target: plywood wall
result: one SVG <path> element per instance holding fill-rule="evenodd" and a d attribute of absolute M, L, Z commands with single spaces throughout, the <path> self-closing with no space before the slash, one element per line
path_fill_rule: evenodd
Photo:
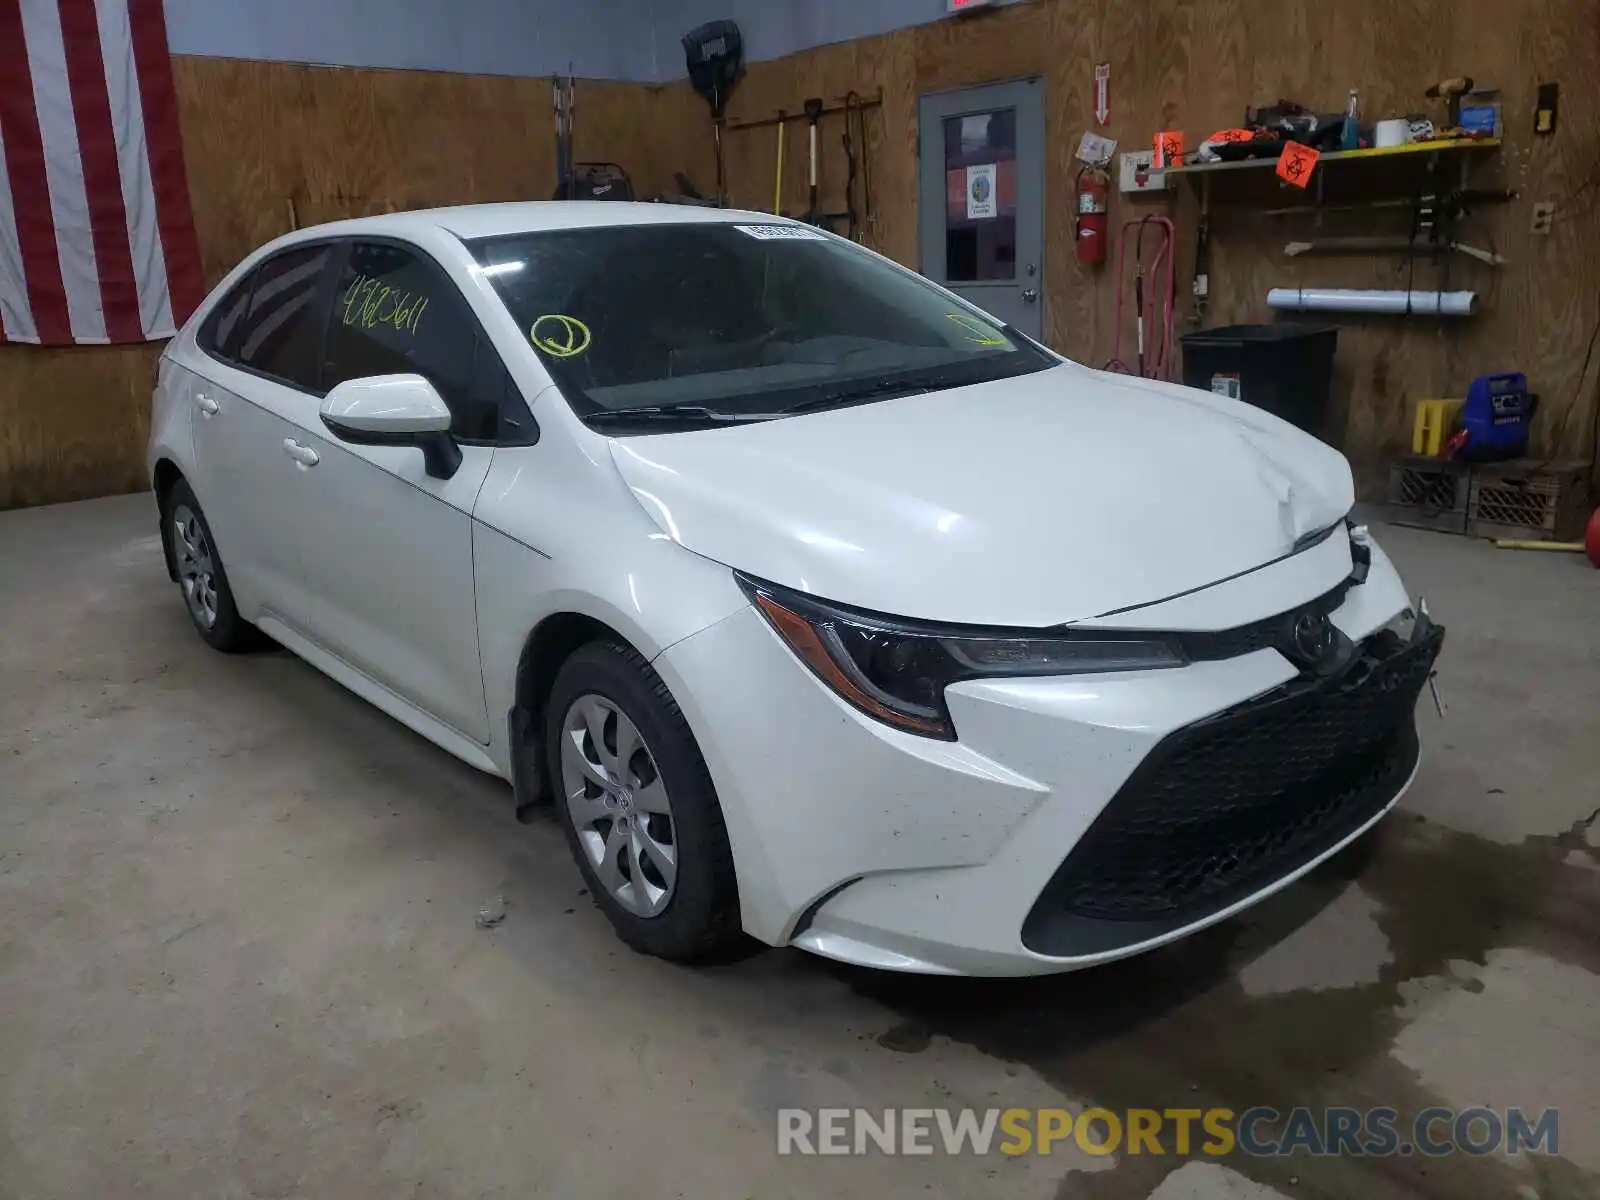
<path fill-rule="evenodd" d="M 1484 312 L 1470 322 L 1342 320 L 1330 435 L 1352 455 L 1370 493 L 1387 457 L 1408 442 L 1413 402 L 1420 397 L 1458 395 L 1478 373 L 1526 370 L 1545 401 L 1535 451 L 1588 459 L 1596 403 L 1595 368 L 1581 390 L 1579 373 L 1600 308 L 1600 0 L 1466 0 L 1448 7 L 1425 0 L 1278 0 L 1267 6 L 1235 0 L 1034 0 L 973 18 L 937 23 L 753 65 L 729 106 L 733 121 L 797 109 L 806 97 L 882 88 L 886 104 L 872 119 L 879 249 L 916 265 L 916 97 L 927 92 L 1032 75 L 1045 80 L 1047 113 L 1046 334 L 1054 347 L 1097 366 L 1108 355 L 1113 282 L 1107 269 L 1081 267 L 1073 257 L 1073 157 L 1081 132 L 1092 125 L 1092 66 L 1111 62 L 1113 118 L 1106 133 L 1128 146 L 1144 146 L 1157 128 L 1183 128 L 1193 141 L 1239 122 L 1246 106 L 1288 98 L 1337 111 L 1350 87 L 1360 88 L 1365 116 L 1432 109 L 1421 92 L 1437 78 L 1464 73 L 1503 87 L 1509 138 L 1472 178 L 1476 186 L 1515 186 L 1523 199 L 1505 208 L 1483 210 L 1468 239 L 1495 248 L 1513 261 L 1502 271 L 1453 257 L 1447 279 L 1426 262 L 1417 264 L 1415 287 L 1477 288 Z M 1206 325 L 1271 320 L 1264 298 L 1269 286 L 1406 286 L 1399 257 L 1285 259 L 1282 246 L 1315 233 L 1308 219 L 1263 220 L 1260 209 L 1299 198 L 1258 177 L 1214 192 L 1212 302 Z M 736 204 L 771 208 L 775 149 L 771 130 L 729 134 L 730 191 Z M 1180 312 L 1186 316 L 1197 197 L 1185 186 L 1169 201 L 1113 199 L 1112 225 L 1151 212 L 1173 215 L 1181 231 Z M 1562 83 L 1562 121 L 1555 137 L 1535 139 L 1531 132 L 1535 84 L 1553 79 Z M 1419 178 L 1371 172 L 1342 178 L 1355 195 L 1409 195 Z M 1405 233 L 1406 217 L 1367 213 L 1326 224 L 1322 233 Z M 824 208 L 841 208 L 844 162 L 834 123 L 826 143 Z M 800 131 L 792 135 L 785 207 L 804 209 Z M 1530 235 L 1531 206 L 1536 199 L 1559 202 L 1552 234 Z M 699 177 L 711 174 L 703 131 L 679 148 Z M 708 121 L 701 107 L 691 113 L 700 131 Z"/>
<path fill-rule="evenodd" d="M 819 95 L 832 103 L 851 90 L 884 96 L 867 118 L 878 216 L 868 241 L 900 261 L 916 265 L 916 98 L 926 92 L 1031 75 L 1043 77 L 1047 110 L 1045 333 L 1055 347 L 1096 366 L 1109 354 L 1112 278 L 1073 259 L 1073 150 L 1091 119 L 1093 63 L 1111 62 L 1113 116 L 1108 135 L 1142 146 L 1156 128 L 1183 128 L 1194 138 L 1237 122 L 1246 106 L 1285 97 L 1334 109 L 1357 86 L 1367 115 L 1427 108 L 1421 91 L 1435 78 L 1464 72 L 1504 88 L 1509 141 L 1473 181 L 1519 188 L 1523 199 L 1476 220 L 1470 236 L 1513 260 L 1503 271 L 1452 258 L 1448 280 L 1421 263 L 1415 285 L 1477 288 L 1484 312 L 1470 322 L 1342 320 L 1330 437 L 1351 453 L 1370 493 L 1387 457 L 1405 444 L 1416 398 L 1458 394 L 1475 374 L 1521 368 L 1544 398 L 1535 452 L 1590 458 L 1600 350 L 1585 382 L 1579 377 L 1600 307 L 1600 0 L 1465 0 L 1446 7 L 1428 0 L 1277 0 L 1266 6 L 1233 0 L 1032 0 L 974 18 L 930 24 L 752 65 L 729 106 L 732 121 L 765 117 Z M 411 205 L 546 197 L 554 181 L 549 81 L 180 58 L 176 73 L 204 264 L 213 280 L 252 247 L 288 228 L 291 199 L 302 223 Z M 0 508 L 142 487 L 141 459 L 154 348 L 40 350 L 0 348 Z M 1219 188 L 1213 201 L 1213 302 L 1206 324 L 1269 320 L 1268 286 L 1405 286 L 1398 259 L 1285 259 L 1281 246 L 1314 232 L 1304 220 L 1264 221 L 1260 208 L 1293 201 L 1260 178 Z M 708 193 L 714 185 L 709 116 L 687 85 L 579 84 L 578 157 L 622 161 L 645 192 L 666 188 L 681 169 Z M 728 185 L 735 204 L 771 209 L 777 137 L 771 128 L 727 134 Z M 1168 201 L 1113 201 L 1113 224 L 1149 212 L 1171 213 L 1180 228 L 1180 287 L 1185 301 L 1197 201 L 1186 187 Z M 1531 136 L 1534 85 L 1550 79 L 1562 83 L 1562 124 L 1553 138 Z M 823 207 L 843 208 L 839 118 L 826 118 Z M 804 210 L 803 126 L 791 125 L 782 209 Z M 1404 232 L 1403 217 L 1363 214 L 1322 232 Z M 1345 185 L 1403 195 L 1417 180 L 1349 175 Z M 1530 235 L 1531 205 L 1540 199 L 1558 202 L 1553 232 Z"/>
<path fill-rule="evenodd" d="M 327 67 L 178 56 L 175 63 L 186 156 L 207 283 L 214 282 L 251 249 L 291 228 L 291 211 L 302 225 L 397 208 L 549 197 L 554 187 L 554 141 L 549 80 Z M 151 377 L 160 344 L 144 346 L 60 348 L 0 347 L 0 508 L 108 494 L 142 487 Z M 649 132 L 659 89 L 643 85 L 579 82 L 575 151 L 577 158 L 617 160 L 628 166 L 641 190 L 658 190 L 670 180 L 669 164 Z"/>

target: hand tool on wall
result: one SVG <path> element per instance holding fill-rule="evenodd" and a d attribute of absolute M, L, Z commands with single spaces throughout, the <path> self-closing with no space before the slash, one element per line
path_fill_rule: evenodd
<path fill-rule="evenodd" d="M 776 162 L 773 206 L 772 211 L 774 215 L 781 215 L 782 193 L 784 173 L 786 140 L 786 114 L 780 109 L 776 126 Z"/>
<path fill-rule="evenodd" d="M 1444 194 L 1438 201 L 1437 208 L 1452 219 L 1458 219 L 1478 205 L 1493 203 L 1506 203 L 1517 199 L 1520 193 L 1510 189 L 1462 189 Z M 1402 199 L 1394 199 L 1331 205 L 1300 205 L 1262 210 L 1262 216 L 1283 216 L 1318 215 L 1327 213 L 1415 207 L 1418 201 L 1414 196 Z"/>
<path fill-rule="evenodd" d="M 574 79 L 570 69 L 565 82 L 558 76 L 552 76 L 552 89 L 556 139 L 556 187 L 552 199 L 561 200 L 573 198 L 572 126 L 574 107 Z"/>
<path fill-rule="evenodd" d="M 847 206 L 852 226 L 852 237 L 859 242 L 865 242 L 868 235 L 876 237 L 876 216 L 873 204 L 870 168 L 869 145 L 865 122 L 865 104 L 859 93 L 852 91 L 845 96 L 845 122 L 844 147 L 849 163 L 849 177 L 847 183 Z M 858 206 L 856 202 L 855 189 L 858 159 L 862 203 Z"/>
<path fill-rule="evenodd" d="M 1203 325 L 1210 298 L 1209 281 L 1211 257 L 1210 242 L 1209 215 L 1203 212 L 1197 220 L 1195 254 L 1192 290 L 1194 298 L 1193 323 L 1197 326 Z"/>
<path fill-rule="evenodd" d="M 876 221 L 865 128 L 865 110 L 882 105 L 882 93 L 865 97 L 853 92 L 831 105 L 816 97 L 804 100 L 801 112 L 777 110 L 773 116 L 726 122 L 728 132 L 752 131 L 778 125 L 778 154 L 781 160 L 775 173 L 774 209 L 782 209 L 783 170 L 787 167 L 786 128 L 789 123 L 803 121 L 807 123 L 806 181 L 808 193 L 806 206 L 799 219 L 838 232 L 842 226 L 858 239 Z M 845 211 L 821 212 L 821 121 L 826 115 L 845 113 L 846 125 L 843 142 L 848 165 Z M 862 203 L 857 203 L 858 190 Z"/>
<path fill-rule="evenodd" d="M 1382 253 L 1386 252 L 1437 253 L 1448 251 L 1460 253 L 1492 266 L 1505 266 L 1508 260 L 1500 254 L 1456 241 L 1435 241 L 1425 237 L 1408 238 L 1404 237 L 1360 236 L 1321 238 L 1311 241 L 1289 242 L 1283 252 L 1290 257 L 1321 253 Z"/>
<path fill-rule="evenodd" d="M 860 240 L 860 220 L 854 201 L 854 191 L 858 167 L 850 130 L 848 97 L 843 110 L 846 120 L 842 144 L 847 158 L 846 209 L 841 212 L 822 212 L 820 206 L 820 136 L 822 115 L 828 111 L 822 99 L 813 97 L 804 101 L 804 111 L 808 129 L 808 208 L 804 219 L 811 224 L 837 232 L 841 229 L 853 240 Z"/>
<path fill-rule="evenodd" d="M 819 128 L 824 106 L 822 98 L 810 98 L 804 101 L 804 111 L 807 122 L 808 138 L 808 206 L 805 217 L 806 222 L 816 225 L 823 223 L 819 205 Z"/>
<path fill-rule="evenodd" d="M 855 196 L 859 170 L 859 165 L 852 133 L 852 124 L 848 98 L 847 97 L 842 147 L 847 161 L 847 174 L 845 187 L 846 209 L 844 215 L 848 237 L 855 242 L 861 242 L 861 225 L 859 211 L 856 205 Z"/>
<path fill-rule="evenodd" d="M 552 76 L 552 106 L 555 130 L 555 142 L 554 165 L 556 186 L 553 195 L 553 199 L 564 199 L 566 191 L 566 179 L 564 173 L 564 109 L 561 82 L 559 76 Z"/>

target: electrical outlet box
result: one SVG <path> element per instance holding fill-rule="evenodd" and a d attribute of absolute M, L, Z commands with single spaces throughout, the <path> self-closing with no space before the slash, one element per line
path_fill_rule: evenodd
<path fill-rule="evenodd" d="M 1533 205 L 1530 232 L 1535 235 L 1548 235 L 1551 231 L 1555 209 L 1555 204 L 1551 202 L 1540 202 Z"/>
<path fill-rule="evenodd" d="M 1120 190 L 1124 193 L 1145 193 L 1166 191 L 1170 187 L 1166 171 L 1153 169 L 1154 150 L 1128 151 L 1119 155 L 1119 170 Z"/>

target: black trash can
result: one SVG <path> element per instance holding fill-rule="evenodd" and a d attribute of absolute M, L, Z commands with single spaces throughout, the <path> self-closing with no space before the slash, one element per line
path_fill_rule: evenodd
<path fill-rule="evenodd" d="M 1338 328 L 1288 322 L 1262 325 L 1237 325 L 1189 333 L 1182 337 L 1184 384 L 1240 399 L 1284 419 L 1313 435 L 1322 435 L 1329 401 L 1333 360 L 1337 342 Z"/>

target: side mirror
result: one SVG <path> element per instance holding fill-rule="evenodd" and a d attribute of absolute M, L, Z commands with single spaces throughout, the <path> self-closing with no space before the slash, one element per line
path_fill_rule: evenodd
<path fill-rule="evenodd" d="M 427 474 L 440 479 L 451 479 L 462 462 L 461 451 L 449 431 L 453 415 L 430 382 L 418 374 L 395 374 L 354 379 L 337 384 L 327 395 L 320 409 L 323 423 L 339 440 L 358 445 L 415 446 L 423 451 Z"/>

